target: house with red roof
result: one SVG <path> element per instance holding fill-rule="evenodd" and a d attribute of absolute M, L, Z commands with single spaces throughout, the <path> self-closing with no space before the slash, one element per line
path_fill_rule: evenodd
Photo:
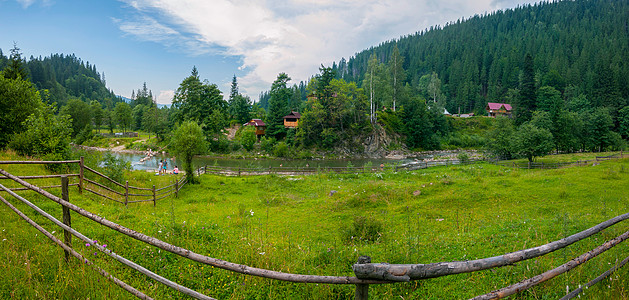
<path fill-rule="evenodd" d="M 502 103 L 491 103 L 491 102 L 487 104 L 486 109 L 488 116 L 493 117 L 502 116 L 511 117 L 512 115 L 512 107 L 510 104 Z"/>
<path fill-rule="evenodd" d="M 265 131 L 266 125 L 261 119 L 253 119 L 248 122 L 242 125 L 245 126 L 254 126 L 255 128 L 255 133 L 257 138 L 260 139 L 261 135 L 265 135 Z"/>

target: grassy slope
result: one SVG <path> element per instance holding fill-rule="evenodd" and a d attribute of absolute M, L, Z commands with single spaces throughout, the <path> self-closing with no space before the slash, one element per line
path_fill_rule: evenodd
<path fill-rule="evenodd" d="M 549 170 L 512 170 L 487 164 L 435 168 L 408 173 L 404 172 L 361 175 L 322 175 L 290 178 L 273 176 L 233 177 L 203 176 L 200 186 L 186 186 L 178 199 L 166 198 L 155 207 L 148 203 L 132 205 L 128 208 L 90 196 L 80 196 L 73 189 L 72 202 L 126 226 L 200 253 L 234 262 L 281 271 L 325 275 L 352 275 L 351 266 L 359 255 L 370 255 L 374 262 L 405 263 L 423 263 L 472 259 L 497 255 L 550 242 L 585 229 L 612 217 L 629 211 L 629 160 L 604 162 L 597 166 Z M 63 264 L 63 253 L 2 204 L 0 224 L 0 298 L 115 298 L 128 296 L 114 285 L 107 283 L 79 262 L 71 262 L 75 275 Z M 347 298 L 353 296 L 353 286 L 343 286 L 292 284 L 243 276 L 197 264 L 123 237 L 100 226 L 92 225 L 82 218 L 74 217 L 73 226 L 85 234 L 107 244 L 110 249 L 168 278 L 217 298 Z M 532 276 L 563 263 L 626 231 L 628 224 L 619 224 L 594 237 L 547 256 L 500 269 L 392 285 L 370 286 L 371 299 L 407 298 L 464 298 L 487 292 Z M 586 264 L 545 284 L 522 293 L 523 298 L 556 298 L 566 293 L 566 285 L 573 289 L 602 273 L 617 259 L 621 260 L 629 254 L 628 245 L 622 244 Z M 75 248 L 99 262 L 105 269 L 156 298 L 181 296 L 128 269 L 118 265 L 75 240 Z M 629 268 L 625 267 L 608 279 L 586 292 L 595 299 L 629 298 Z M 366 216 L 384 225 L 380 238 L 376 243 L 348 242 L 343 237 L 356 216 Z M 38 197 L 28 196 L 54 215 L 61 216 L 60 208 Z M 129 178 L 144 182 L 150 179 L 169 180 L 136 173 Z M 51 230 L 60 231 L 41 217 L 34 217 Z M 9 199 L 32 217 L 36 214 Z M 422 190 L 421 196 L 413 196 L 414 190 Z M 339 191 L 329 197 L 330 190 Z"/>

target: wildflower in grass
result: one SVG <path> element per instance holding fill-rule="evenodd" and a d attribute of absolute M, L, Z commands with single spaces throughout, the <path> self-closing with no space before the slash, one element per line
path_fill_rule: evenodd
<path fill-rule="evenodd" d="M 250 210 L 250 215 L 253 216 L 254 215 L 254 211 L 252 210 Z"/>
<path fill-rule="evenodd" d="M 90 243 L 86 243 L 85 246 L 88 247 L 90 246 Z"/>

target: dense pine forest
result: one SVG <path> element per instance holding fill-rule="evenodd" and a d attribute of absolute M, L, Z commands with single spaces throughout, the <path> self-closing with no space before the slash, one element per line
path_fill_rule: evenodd
<path fill-rule="evenodd" d="M 356 54 L 347 61 L 343 59 L 333 67 L 344 80 L 362 83 L 369 68 L 369 61 L 374 55 L 379 63 L 390 64 L 396 47 L 404 60 L 402 66 L 406 72 L 398 80 L 403 84 L 410 84 L 416 92 L 424 92 L 425 98 L 433 98 L 425 87 L 430 81 L 428 76 L 434 73 L 441 85 L 446 108 L 451 112 L 472 112 L 483 113 L 486 102 L 500 102 L 513 103 L 521 82 L 526 54 L 532 55 L 536 87 L 549 86 L 562 93 L 563 99 L 571 99 L 581 94 L 591 101 L 593 106 L 609 106 L 618 111 L 625 103 L 629 95 L 629 1 L 601 0 L 586 1 L 568 1 L 546 2 L 459 20 L 387 42 Z M 385 105 L 391 105 L 391 97 L 386 97 L 380 101 Z"/>

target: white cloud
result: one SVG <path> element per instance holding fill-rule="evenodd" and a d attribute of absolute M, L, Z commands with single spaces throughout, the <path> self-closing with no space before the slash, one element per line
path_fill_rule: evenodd
<path fill-rule="evenodd" d="M 454 0 L 288 0 L 267 0 L 263 1 L 243 0 L 178 0 L 123 0 L 141 16 L 137 21 L 118 21 L 120 29 L 139 38 L 160 43 L 170 47 L 174 47 L 193 55 L 200 55 L 209 53 L 240 57 L 242 62 L 240 68 L 246 70 L 246 75 L 238 80 L 241 91 L 256 99 L 260 91 L 267 90 L 280 72 L 285 72 L 297 82 L 317 73 L 321 63 L 329 65 L 343 57 L 347 58 L 357 52 L 385 41 L 422 30 L 431 26 L 498 9 L 515 6 L 514 0 L 482 0 L 476 1 Z"/>
<path fill-rule="evenodd" d="M 24 9 L 28 8 L 29 7 L 36 2 L 38 1 L 36 0 L 16 0 L 17 2 L 21 4 Z M 51 4 L 50 1 L 51 0 L 41 0 L 43 6 L 47 6 Z"/>
<path fill-rule="evenodd" d="M 161 90 L 159 94 L 156 99 L 156 102 L 159 104 L 171 104 L 172 102 L 173 97 L 175 93 L 175 91 L 173 90 Z"/>

